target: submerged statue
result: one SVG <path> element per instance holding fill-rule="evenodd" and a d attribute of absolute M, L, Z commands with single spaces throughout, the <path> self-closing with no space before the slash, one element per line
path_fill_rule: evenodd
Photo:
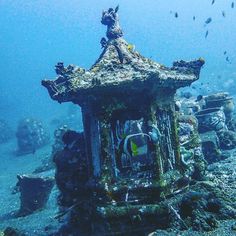
<path fill-rule="evenodd" d="M 72 213 L 68 221 L 69 229 L 76 235 L 127 235 L 127 232 L 141 234 L 148 228 L 149 232 L 170 221 L 169 207 L 159 203 L 167 196 L 175 194 L 181 188 L 185 187 L 193 177 L 193 169 L 200 169 L 201 157 L 197 152 L 200 145 L 197 141 L 190 145 L 193 150 L 185 150 L 185 156 L 181 156 L 174 97 L 177 89 L 188 86 L 199 78 L 200 70 L 204 63 L 203 59 L 187 62 L 183 61 L 175 62 L 171 68 L 166 67 L 141 55 L 127 42 L 122 38 L 123 34 L 118 21 L 118 7 L 103 12 L 101 23 L 107 26 L 106 39 L 102 38 L 101 43 L 103 51 L 92 67 L 88 70 L 77 67 L 71 70 L 60 63 L 56 66 L 56 72 L 58 76 L 54 81 L 44 79 L 41 84 L 46 87 L 52 99 L 60 102 L 72 102 L 81 106 L 82 112 L 84 131 L 80 136 L 83 143 L 82 147 L 77 146 L 71 150 L 70 145 L 76 141 L 69 138 L 70 144 L 54 156 L 57 172 L 56 180 L 62 195 L 61 205 L 67 208 Z M 198 140 L 190 123 L 191 136 Z M 70 222 L 78 222 L 71 226 Z M 63 160 L 69 161 L 68 166 Z M 150 223 L 151 218 L 156 220 Z M 73 157 L 71 161 L 67 157 Z M 64 73 L 69 69 L 69 73 Z M 193 168 L 191 163 L 195 164 Z"/>
<path fill-rule="evenodd" d="M 119 20 L 117 12 L 118 12 L 119 7 L 118 5 L 115 9 L 115 10 L 112 8 L 110 8 L 106 11 L 104 11 L 103 10 L 101 23 L 105 25 L 107 25 L 107 30 L 106 35 L 108 39 L 108 41 L 103 37 L 100 42 L 101 46 L 106 49 L 107 46 L 109 45 L 113 45 L 118 55 L 119 60 L 122 65 L 126 56 L 126 59 L 129 58 L 127 61 L 131 61 L 129 59 L 130 59 L 128 55 L 123 47 L 121 38 L 123 35 L 122 29 L 121 28 L 119 24 Z"/>
<path fill-rule="evenodd" d="M 119 24 L 118 15 L 117 13 L 119 9 L 119 7 L 118 5 L 115 9 L 115 11 L 113 8 L 109 8 L 107 11 L 103 11 L 102 16 L 101 24 L 107 25 L 107 31 L 106 35 L 108 39 L 115 39 L 123 36 L 123 33 L 121 28 Z"/>

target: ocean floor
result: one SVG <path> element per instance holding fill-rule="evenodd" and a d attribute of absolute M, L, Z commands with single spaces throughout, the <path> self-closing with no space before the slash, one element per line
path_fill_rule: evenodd
<path fill-rule="evenodd" d="M 44 236 L 49 235 L 59 227 L 59 223 L 55 218 L 58 212 L 56 201 L 56 197 L 58 192 L 55 186 L 52 192 L 46 208 L 33 214 L 23 217 L 16 218 L 15 215 L 20 206 L 19 193 L 15 194 L 11 194 L 17 181 L 16 174 L 31 174 L 37 167 L 41 166 L 42 162 L 51 151 L 51 144 L 41 149 L 36 151 L 36 153 L 22 156 L 17 156 L 13 153 L 16 148 L 16 140 L 13 140 L 5 144 L 1 144 L 0 149 L 0 182 L 1 186 L 0 191 L 0 232 L 9 226 L 23 231 L 25 235 L 36 236 Z M 227 151 L 228 158 L 220 162 L 209 165 L 207 175 L 209 180 L 197 183 L 200 186 L 210 185 L 220 190 L 225 198 L 225 201 L 233 202 L 232 208 L 236 208 L 236 150 Z M 180 231 L 174 229 L 174 228 L 167 230 L 158 230 L 154 233 L 149 235 L 156 236 L 167 235 L 171 236 L 178 235 L 187 236 L 194 235 L 198 236 L 202 235 L 219 236 L 230 236 L 236 235 L 236 219 L 229 219 L 227 220 L 218 220 L 218 226 L 214 231 L 204 232 L 199 232 L 190 230 Z M 54 176 L 54 170 L 43 172 L 41 175 L 46 176 Z M 185 193 L 180 193 L 176 198 L 180 198 Z M 189 187 L 194 190 L 196 187 Z"/>
<path fill-rule="evenodd" d="M 26 235 L 35 236 L 41 236 L 48 235 L 58 226 L 58 222 L 54 218 L 58 211 L 56 203 L 56 199 L 57 191 L 56 187 L 54 187 L 51 194 L 46 208 L 33 214 L 24 217 L 20 217 L 16 218 L 15 214 L 20 207 L 20 202 L 19 193 L 12 194 L 13 189 L 17 182 L 17 174 L 31 174 L 35 169 L 41 165 L 41 161 L 45 159 L 45 157 L 51 153 L 51 145 L 46 146 L 43 148 L 38 150 L 33 154 L 29 154 L 20 156 L 16 156 L 14 152 L 16 148 L 16 140 L 12 140 L 12 141 L 5 144 L 0 144 L 0 186 L 1 184 L 0 193 L 0 232 L 4 230 L 7 227 L 11 227 L 16 228 L 23 231 Z M 54 171 L 47 171 L 41 175 L 54 176 Z"/>
<path fill-rule="evenodd" d="M 215 197 L 221 200 L 223 204 L 228 204 L 229 210 L 235 212 L 236 206 L 236 149 L 228 151 L 225 151 L 224 154 L 228 156 L 228 158 L 219 162 L 214 163 L 208 166 L 207 171 L 207 176 L 206 181 L 199 181 L 194 185 L 190 187 L 190 190 L 202 192 L 204 193 L 207 188 L 210 192 L 214 194 L 216 193 Z M 191 235 L 198 236 L 236 236 L 236 221 L 235 216 L 230 219 L 224 220 L 224 215 L 219 214 L 219 218 L 223 219 L 217 219 L 217 226 L 214 230 L 206 232 L 200 231 L 201 232 L 194 231 L 190 229 L 182 231 L 171 228 L 167 230 L 158 230 L 154 233 L 153 233 L 148 236 L 157 236 L 161 235 L 165 236 L 193 236 Z M 178 194 L 180 195 L 172 198 L 180 198 L 186 193 L 185 192 Z"/>

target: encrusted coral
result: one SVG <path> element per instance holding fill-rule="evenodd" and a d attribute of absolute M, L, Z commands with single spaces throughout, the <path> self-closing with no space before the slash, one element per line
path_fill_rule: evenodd
<path fill-rule="evenodd" d="M 236 132 L 232 131 L 224 130 L 226 131 L 223 131 L 219 133 L 218 134 L 220 142 L 220 147 L 225 150 L 232 149 L 236 148 Z"/>
<path fill-rule="evenodd" d="M 21 120 L 18 125 L 16 136 L 17 137 L 18 149 L 17 154 L 21 155 L 22 154 L 30 153 L 34 153 L 37 149 L 49 143 L 49 133 L 43 125 L 41 121 L 34 119 L 30 118 L 26 118 L 26 119 Z"/>

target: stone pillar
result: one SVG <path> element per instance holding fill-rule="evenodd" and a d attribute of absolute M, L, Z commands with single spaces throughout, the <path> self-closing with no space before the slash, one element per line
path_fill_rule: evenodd
<path fill-rule="evenodd" d="M 88 167 L 88 176 L 91 176 L 92 172 L 92 164 L 91 162 L 92 158 L 91 144 L 90 139 L 91 135 L 90 122 L 91 124 L 90 110 L 87 104 L 81 107 L 82 115 L 83 124 L 84 130 L 84 135 L 86 150 L 86 155 Z"/>
<path fill-rule="evenodd" d="M 93 174 L 96 178 L 97 177 L 100 175 L 101 170 L 101 166 L 100 153 L 101 149 L 100 134 L 99 121 L 92 113 L 91 116 L 91 121 L 90 125 L 91 133 L 90 141 L 91 145 L 91 154 L 93 169 Z"/>
<path fill-rule="evenodd" d="M 113 149 L 113 145 L 114 145 L 112 141 L 111 135 L 112 130 L 111 129 L 111 124 L 105 121 L 101 121 L 100 124 L 101 144 L 101 166 L 102 170 L 101 171 L 102 173 L 101 178 L 101 182 L 104 183 L 109 183 L 111 180 L 113 176 L 114 172 L 113 160 L 113 156 L 114 152 L 112 151 Z"/>
<path fill-rule="evenodd" d="M 175 166 L 178 170 L 182 172 L 183 170 L 182 164 L 181 163 L 180 146 L 178 133 L 178 129 L 177 118 L 174 110 L 173 109 L 170 113 L 171 129 L 172 133 L 171 134 L 172 143 L 173 147 L 172 147 L 174 151 L 175 155 Z"/>
<path fill-rule="evenodd" d="M 149 146 L 149 152 L 154 163 L 154 174 L 156 175 L 157 179 L 160 179 L 162 174 L 163 174 L 163 162 L 161 154 L 160 145 L 160 143 L 158 142 L 152 142 Z M 148 131 L 151 131 L 152 129 L 152 125 L 157 125 L 156 108 L 157 107 L 153 105 L 152 104 L 148 110 L 147 108 L 147 113 L 145 119 L 147 123 Z"/>
<path fill-rule="evenodd" d="M 100 147 L 101 145 L 100 140 L 100 136 L 99 121 L 90 106 L 82 107 L 82 114 L 83 118 L 84 132 L 86 147 L 87 158 L 87 162 L 89 166 L 89 174 L 95 176 L 93 177 L 98 177 L 100 174 L 101 169 L 100 156 Z"/>

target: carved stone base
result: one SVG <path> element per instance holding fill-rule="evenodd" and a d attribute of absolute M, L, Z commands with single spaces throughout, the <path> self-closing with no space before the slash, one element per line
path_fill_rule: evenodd
<path fill-rule="evenodd" d="M 20 209 L 18 213 L 18 216 L 24 216 L 32 213 L 37 210 L 44 208 L 47 202 L 52 189 L 54 185 L 54 178 L 49 177 L 45 177 L 45 178 L 33 176 L 25 175 L 19 175 L 17 176 L 18 180 L 18 184 L 21 196 L 20 195 L 21 204 Z"/>

